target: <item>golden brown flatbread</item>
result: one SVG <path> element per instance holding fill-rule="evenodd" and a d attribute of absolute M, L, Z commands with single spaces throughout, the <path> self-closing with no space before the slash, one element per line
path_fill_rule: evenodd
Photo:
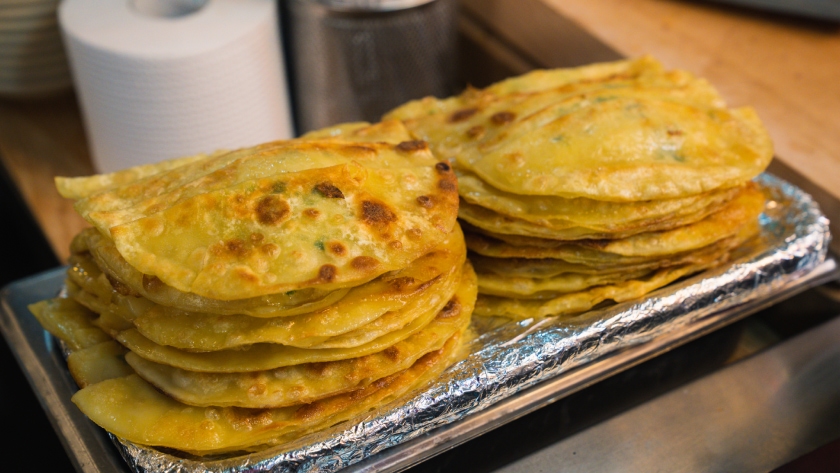
<path fill-rule="evenodd" d="M 403 105 L 385 116 L 402 120 L 415 137 L 429 142 L 435 152 L 444 159 L 455 159 L 458 167 L 470 171 L 495 188 L 519 195 L 540 195 L 624 202 L 680 198 L 740 185 L 763 171 L 773 157 L 773 148 L 768 134 L 752 108 L 727 109 L 718 95 L 707 82 L 681 71 L 666 72 L 650 58 L 623 61 L 594 70 L 559 73 L 552 85 L 547 74 L 521 77 L 515 83 L 479 90 L 469 90 L 457 97 L 441 100 L 429 98 Z"/>
<path fill-rule="evenodd" d="M 334 361 L 289 366 L 266 371 L 239 373 L 209 373 L 193 372 L 149 361 L 129 352 L 125 359 L 140 376 L 174 399 L 195 406 L 233 406 L 253 408 L 273 408 L 313 402 L 334 395 L 362 388 L 377 380 L 409 368 L 417 359 L 430 352 L 441 349 L 447 340 L 465 330 L 470 320 L 471 307 L 461 305 L 455 298 L 434 320 L 417 333 L 381 351 L 360 357 Z"/>
<path fill-rule="evenodd" d="M 319 141 L 298 140 L 273 143 L 189 163 L 137 180 L 129 185 L 103 191 L 78 201 L 77 208 L 106 238 L 110 237 L 117 251 L 130 267 L 175 289 L 216 300 L 244 299 L 314 287 L 330 290 L 357 285 L 386 272 L 399 269 L 439 244 L 452 231 L 457 211 L 457 183 L 448 164 L 438 162 L 424 143 L 409 141 L 358 142 L 332 139 Z"/>
<path fill-rule="evenodd" d="M 740 187 L 725 189 L 678 199 L 650 200 L 638 202 L 612 202 L 581 198 L 567 198 L 548 196 L 518 195 L 496 189 L 486 183 L 472 173 L 458 171 L 459 190 L 462 200 L 458 216 L 472 224 L 491 231 L 503 223 L 494 224 L 486 220 L 502 220 L 506 217 L 527 222 L 553 230 L 552 239 L 621 238 L 637 233 L 667 229 L 697 221 L 717 210 L 740 191 Z M 494 230 L 501 233 L 519 233 L 514 231 Z"/>
<path fill-rule="evenodd" d="M 136 375 L 106 380 L 83 388 L 73 396 L 72 401 L 94 422 L 119 437 L 139 444 L 177 449 L 197 455 L 204 455 L 257 450 L 283 443 L 343 421 L 358 419 L 370 410 L 400 398 L 434 379 L 459 356 L 461 336 L 454 336 L 439 350 L 423 356 L 408 369 L 377 381 L 361 389 L 334 396 L 308 404 L 272 409 L 253 409 L 230 407 L 199 407 L 183 404 L 163 394 Z"/>

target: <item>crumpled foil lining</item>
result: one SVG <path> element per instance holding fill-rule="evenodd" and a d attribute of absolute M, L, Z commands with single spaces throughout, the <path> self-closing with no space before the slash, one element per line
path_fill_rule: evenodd
<path fill-rule="evenodd" d="M 354 464 L 384 450 L 480 411 L 527 388 L 623 348 L 644 343 L 663 333 L 676 330 L 716 312 L 768 296 L 784 288 L 812 270 L 825 260 L 830 240 L 828 222 L 810 196 L 786 182 L 764 173 L 756 179 L 768 195 L 768 204 L 761 218 L 762 237 L 739 251 L 732 263 L 666 287 L 636 302 L 629 302 L 590 312 L 572 320 L 547 319 L 536 323 L 532 320 L 507 324 L 482 334 L 475 340 L 467 357 L 449 369 L 436 383 L 409 399 L 389 405 L 373 413 L 365 420 L 349 427 L 345 424 L 305 437 L 292 444 L 233 458 L 211 460 L 180 457 L 112 437 L 124 459 L 134 472 L 224 472 L 228 473 L 283 472 L 334 472 Z"/>

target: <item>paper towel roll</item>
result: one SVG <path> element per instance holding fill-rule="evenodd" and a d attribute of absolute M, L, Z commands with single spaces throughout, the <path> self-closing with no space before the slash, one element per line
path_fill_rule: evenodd
<path fill-rule="evenodd" d="M 59 19 L 85 121 L 95 167 L 100 172 L 109 172 L 131 166 L 221 149 L 233 149 L 293 136 L 275 0 L 181 0 L 175 9 L 171 0 L 64 0 L 59 9 Z"/>

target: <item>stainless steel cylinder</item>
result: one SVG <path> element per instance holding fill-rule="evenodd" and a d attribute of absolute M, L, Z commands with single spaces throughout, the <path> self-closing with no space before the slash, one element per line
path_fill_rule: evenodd
<path fill-rule="evenodd" d="M 441 97 L 454 93 L 456 66 L 456 28 L 457 0 L 285 0 L 285 27 L 291 86 L 298 133 L 350 121 L 379 121 L 383 113 L 407 101 L 430 95 Z"/>

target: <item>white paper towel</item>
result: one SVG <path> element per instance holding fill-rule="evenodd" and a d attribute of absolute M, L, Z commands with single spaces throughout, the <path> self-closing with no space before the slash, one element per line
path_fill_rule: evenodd
<path fill-rule="evenodd" d="M 135 165 L 221 149 L 234 149 L 292 136 L 291 118 L 281 48 L 275 0 L 181 0 L 180 4 L 194 7 L 180 10 L 155 11 L 154 4 L 165 6 L 173 0 L 64 0 L 59 8 L 59 19 L 85 121 L 95 168 L 100 172 L 109 172 Z"/>

